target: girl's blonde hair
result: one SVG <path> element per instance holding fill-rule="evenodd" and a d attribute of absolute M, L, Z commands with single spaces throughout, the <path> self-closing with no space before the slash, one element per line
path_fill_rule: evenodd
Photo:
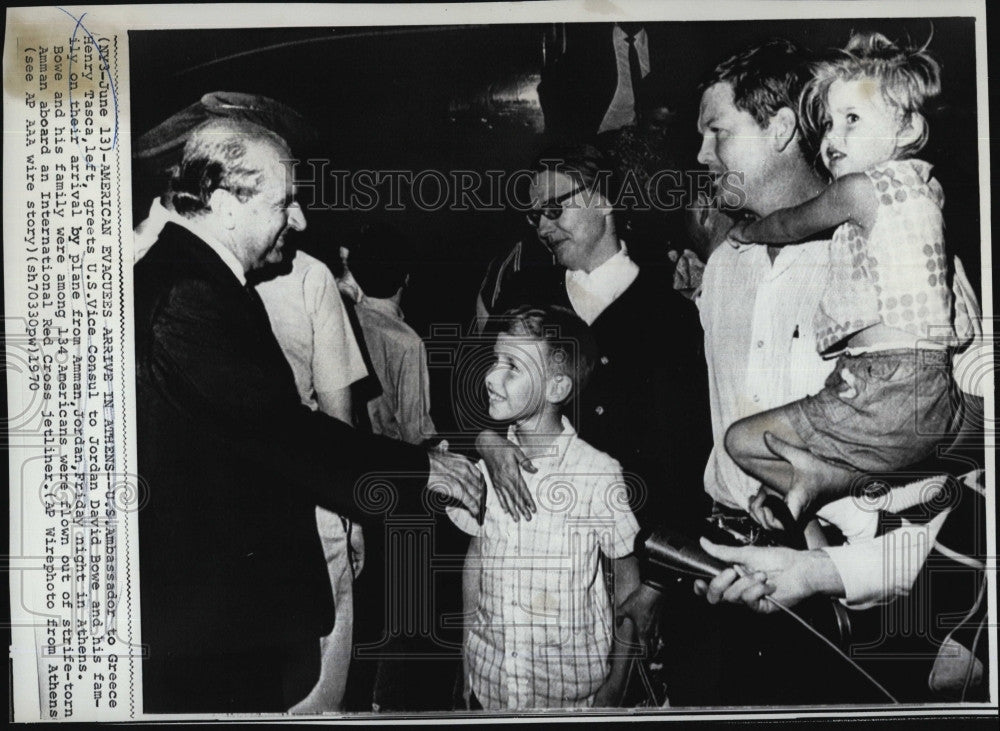
<path fill-rule="evenodd" d="M 805 133 L 817 141 L 823 137 L 829 117 L 828 91 L 835 80 L 852 81 L 861 78 L 877 79 L 885 102 L 899 111 L 903 127 L 914 122 L 915 117 L 922 121 L 920 137 L 895 151 L 898 158 L 913 156 L 925 146 L 928 136 L 928 128 L 922 110 L 926 102 L 941 93 L 940 65 L 927 51 L 930 39 L 921 47 L 900 47 L 880 33 L 853 33 L 846 47 L 831 57 L 813 64 L 812 77 L 807 83 L 800 98 L 800 117 Z"/>

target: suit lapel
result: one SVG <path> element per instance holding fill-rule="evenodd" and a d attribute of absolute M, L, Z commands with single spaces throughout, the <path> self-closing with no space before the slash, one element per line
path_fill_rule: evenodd
<path fill-rule="evenodd" d="M 168 222 L 164 227 L 157 244 L 164 244 L 174 249 L 163 254 L 168 257 L 177 259 L 182 268 L 186 265 L 197 270 L 214 282 L 226 286 L 241 288 L 241 284 L 231 270 L 212 248 L 189 230 L 172 222 Z"/>
<path fill-rule="evenodd" d="M 256 344 L 257 355 L 267 363 L 272 373 L 280 374 L 280 388 L 299 401 L 298 391 L 291 368 L 273 332 L 269 317 L 259 296 L 252 287 L 248 288 L 241 284 L 232 271 L 208 245 L 187 229 L 173 223 L 167 223 L 155 247 L 163 245 L 168 248 L 156 255 L 170 260 L 177 268 L 208 280 L 224 295 L 224 300 L 220 298 L 219 307 L 231 310 L 232 316 L 243 323 L 246 333 Z M 146 258 L 153 255 L 152 248 Z"/>
<path fill-rule="evenodd" d="M 597 121 L 598 126 L 612 101 L 616 92 L 618 81 L 618 72 L 616 52 L 613 40 L 613 36 L 610 32 L 607 38 L 603 39 L 603 42 L 596 47 L 601 49 L 601 62 L 598 66 L 599 75 L 594 84 L 601 90 L 594 98 L 603 100 L 603 106 L 600 111 L 600 116 Z"/>

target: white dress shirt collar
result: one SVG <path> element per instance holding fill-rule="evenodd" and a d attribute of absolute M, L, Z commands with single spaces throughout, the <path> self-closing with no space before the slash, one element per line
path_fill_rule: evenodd
<path fill-rule="evenodd" d="M 575 430 L 567 417 L 562 415 L 561 420 L 562 430 L 555 440 L 550 453 L 533 456 L 532 461 L 539 459 L 552 460 L 552 469 L 558 469 L 562 464 L 570 445 L 576 436 Z M 509 441 L 520 447 L 521 445 L 517 434 L 516 425 L 512 424 L 508 428 L 507 437 Z"/>
<path fill-rule="evenodd" d="M 376 298 L 362 294 L 357 301 L 357 306 L 367 307 L 395 319 L 404 320 L 404 315 L 400 305 L 392 299 L 386 298 Z"/>
<path fill-rule="evenodd" d="M 134 262 L 138 262 L 156 242 L 165 224 L 170 220 L 170 212 L 162 204 L 159 197 L 152 201 L 147 218 L 140 222 L 134 230 Z"/>
<path fill-rule="evenodd" d="M 234 274 L 242 286 L 246 286 L 246 274 L 241 263 L 233 252 L 195 220 L 186 218 L 162 205 L 158 197 L 151 204 L 148 217 L 136 227 L 134 243 L 134 261 L 138 262 L 155 243 L 167 222 L 171 222 L 188 230 L 211 248 Z"/>
<path fill-rule="evenodd" d="M 624 242 L 620 242 L 619 251 L 589 273 L 582 270 L 566 270 L 565 281 L 568 297 L 575 312 L 590 326 L 607 307 L 615 301 L 634 282 L 639 272 L 639 267 L 629 256 Z"/>
<path fill-rule="evenodd" d="M 634 34 L 636 48 L 640 56 L 640 61 L 643 54 L 648 52 L 648 37 L 645 28 L 641 28 L 638 32 Z M 627 48 L 627 40 L 628 34 L 620 26 L 616 24 L 613 29 L 613 40 L 617 48 L 623 46 Z M 643 69 L 644 73 L 648 70 Z"/>
<path fill-rule="evenodd" d="M 168 220 L 187 229 L 210 247 L 234 274 L 242 286 L 246 286 L 246 272 L 235 254 L 196 220 L 184 217 L 173 211 L 167 210 Z"/>

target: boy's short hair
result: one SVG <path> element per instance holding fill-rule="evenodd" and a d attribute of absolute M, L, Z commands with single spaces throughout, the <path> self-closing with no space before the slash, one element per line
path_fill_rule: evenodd
<path fill-rule="evenodd" d="M 502 315 L 500 331 L 515 335 L 523 335 L 546 343 L 548 347 L 548 366 L 555 371 L 569 376 L 573 383 L 572 393 L 580 394 L 592 374 L 597 358 L 597 346 L 589 326 L 574 312 L 566 307 L 555 305 L 523 305 L 509 310 Z"/>
<path fill-rule="evenodd" d="M 399 231 L 389 224 L 371 223 L 364 227 L 357 238 L 351 245 L 347 265 L 362 290 L 366 295 L 377 298 L 390 298 L 404 285 L 413 263 L 413 253 L 408 242 Z"/>
<path fill-rule="evenodd" d="M 813 59 L 810 53 L 791 41 L 783 39 L 772 39 L 760 45 L 752 47 L 732 56 L 715 67 L 699 88 L 703 91 L 717 83 L 726 82 L 732 86 L 735 106 L 749 113 L 761 128 L 766 128 L 774 115 L 782 108 L 786 107 L 797 113 L 799 106 L 799 97 L 810 76 L 809 62 Z M 808 160 L 813 151 L 811 141 L 804 135 L 799 135 L 799 143 Z"/>

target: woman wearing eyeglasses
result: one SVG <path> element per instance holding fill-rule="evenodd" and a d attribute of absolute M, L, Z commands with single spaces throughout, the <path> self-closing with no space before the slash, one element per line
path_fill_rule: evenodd
<path fill-rule="evenodd" d="M 593 147 L 585 145 L 547 150 L 538 158 L 529 190 L 531 208 L 525 213 L 539 240 L 554 257 L 554 266 L 525 268 L 510 277 L 498 299 L 496 311 L 528 303 L 568 305 L 591 326 L 600 352 L 594 375 L 575 405 L 574 421 L 581 436 L 622 462 L 626 472 L 635 475 L 632 506 L 641 524 L 645 515 L 659 523 L 673 515 L 702 515 L 701 462 L 710 448 L 709 410 L 702 334 L 696 310 L 674 291 L 672 264 L 636 264 L 616 226 L 616 181 L 605 156 Z M 496 488 L 509 493 L 510 506 L 526 517 L 531 513 L 530 498 L 522 491 L 515 465 L 516 450 L 497 450 L 499 436 L 487 433 L 479 440 L 487 447 L 489 467 L 507 484 Z"/>

